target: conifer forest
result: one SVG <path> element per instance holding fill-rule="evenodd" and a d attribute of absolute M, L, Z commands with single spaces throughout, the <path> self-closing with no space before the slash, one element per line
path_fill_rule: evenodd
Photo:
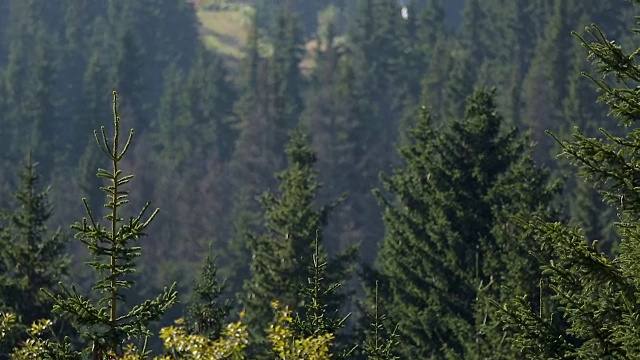
<path fill-rule="evenodd" d="M 0 0 L 0 360 L 53 359 L 443 360 L 590 359 L 640 359 L 640 4 L 635 0 Z"/>

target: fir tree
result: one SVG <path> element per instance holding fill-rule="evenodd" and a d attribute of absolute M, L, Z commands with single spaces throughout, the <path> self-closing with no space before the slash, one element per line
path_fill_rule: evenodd
<path fill-rule="evenodd" d="M 242 81 L 240 85 L 241 96 L 235 108 L 240 118 L 240 132 L 233 158 L 234 175 L 240 180 L 237 184 L 237 194 L 249 190 L 254 195 L 259 187 L 266 183 L 266 188 L 273 188 L 272 173 L 283 169 L 285 165 L 284 146 L 287 141 L 287 132 L 298 124 L 301 107 L 302 77 L 298 66 L 302 55 L 301 40 L 297 31 L 297 22 L 295 17 L 283 9 L 276 20 L 276 30 L 273 54 L 268 58 L 262 58 L 258 52 L 260 27 L 255 18 L 248 45 L 248 55 L 244 62 Z"/>
<path fill-rule="evenodd" d="M 12 18 L 10 51 L 4 78 L 5 82 L 5 94 L 7 98 L 8 112 L 5 116 L 11 127 L 7 132 L 12 140 L 9 144 L 9 155 L 15 161 L 24 150 L 22 146 L 30 143 L 36 155 L 48 165 L 53 159 L 51 146 L 54 142 L 56 118 L 53 96 L 54 80 L 57 75 L 56 58 L 53 52 L 54 46 L 43 21 L 35 16 L 33 7 L 30 2 L 15 3 L 11 6 Z M 41 167 L 41 173 L 45 176 L 49 176 L 49 169 Z M 49 138 L 43 135 L 49 133 Z"/>
<path fill-rule="evenodd" d="M 455 49 L 455 55 L 452 56 L 452 66 L 450 71 L 445 89 L 445 112 L 443 115 L 448 118 L 461 118 L 464 114 L 464 105 L 465 100 L 471 93 L 478 80 L 478 69 L 483 62 L 485 54 L 485 49 L 484 44 L 488 41 L 482 36 L 483 32 L 478 30 L 482 28 L 482 19 L 485 17 L 483 9 L 479 0 L 469 0 L 465 2 L 463 13 L 463 21 L 462 25 L 463 29 L 459 43 Z"/>
<path fill-rule="evenodd" d="M 277 175 L 279 182 L 279 194 L 267 192 L 260 198 L 264 209 L 265 233 L 261 235 L 251 235 L 249 245 L 252 252 L 251 277 L 245 284 L 242 302 L 246 310 L 246 321 L 253 336 L 260 342 L 266 327 L 274 315 L 270 302 L 277 300 L 295 312 L 301 308 L 303 297 L 299 292 L 311 277 L 308 266 L 312 263 L 314 254 L 314 239 L 321 241 L 328 214 L 333 205 L 327 205 L 317 208 L 314 203 L 317 192 L 320 186 L 315 180 L 316 176 L 313 167 L 316 160 L 315 155 L 307 146 L 305 137 L 299 132 L 292 137 L 287 149 L 289 167 Z M 326 275 L 331 283 L 342 282 L 337 278 L 344 274 L 336 273 L 342 266 L 338 262 L 332 275 Z M 331 300 L 323 302 L 331 308 L 327 310 L 330 314 L 340 305 L 335 300 L 336 293 Z M 321 261 L 326 255 L 318 255 L 317 261 Z M 318 252 L 324 252 L 320 247 Z"/>
<path fill-rule="evenodd" d="M 271 122 L 276 125 L 275 129 L 279 131 L 274 134 L 274 141 L 279 141 L 286 138 L 286 132 L 297 124 L 299 116 L 302 110 L 302 100 L 301 95 L 303 88 L 303 79 L 300 72 L 299 65 L 303 55 L 302 41 L 300 37 L 297 17 L 282 7 L 275 23 L 275 35 L 273 41 L 274 51 L 269 63 L 270 76 L 269 80 L 270 94 L 272 98 L 270 102 L 270 114 Z"/>
<path fill-rule="evenodd" d="M 58 72 L 58 65 L 53 51 L 54 47 L 52 39 L 48 38 L 42 25 L 41 25 L 35 39 L 38 45 L 32 60 L 34 64 L 34 74 L 28 86 L 28 91 L 22 100 L 26 105 L 26 111 L 22 120 L 31 127 L 29 142 L 34 149 L 35 155 L 44 161 L 41 171 L 45 176 L 50 176 L 56 156 L 60 152 L 55 150 L 54 145 L 57 141 L 59 120 L 57 113 L 56 94 L 54 90 L 55 82 Z"/>
<path fill-rule="evenodd" d="M 556 154 L 557 148 L 551 139 L 543 133 L 547 130 L 558 131 L 562 122 L 562 100 L 567 94 L 566 85 L 570 62 L 566 51 L 555 51 L 556 47 L 565 48 L 571 48 L 570 39 L 570 34 L 572 15 L 569 4 L 565 1 L 556 1 L 554 10 L 545 27 L 544 35 L 536 45 L 529 70 L 524 80 L 523 87 L 524 102 L 521 116 L 524 124 L 532 129 L 532 135 L 534 140 L 540 143 L 539 149 L 547 153 L 537 153 L 537 160 L 552 166 L 549 150 Z"/>
<path fill-rule="evenodd" d="M 53 302 L 40 289 L 56 292 L 56 283 L 67 275 L 68 259 L 65 254 L 69 238 L 59 231 L 49 232 L 47 227 L 53 208 L 48 199 L 49 188 L 39 191 L 39 175 L 36 171 L 37 163 L 34 163 L 30 153 L 20 175 L 20 186 L 15 195 L 19 208 L 12 212 L 3 211 L 0 215 L 2 221 L 0 227 L 0 307 L 5 311 L 9 311 L 19 316 L 23 329 L 40 319 L 49 318 Z M 62 328 L 63 322 L 59 321 L 55 328 L 59 335 L 69 333 Z M 6 354 L 17 342 L 1 349 Z"/>
<path fill-rule="evenodd" d="M 109 75 L 110 81 L 125 97 L 128 100 L 121 105 L 123 109 L 135 122 L 150 118 L 147 116 L 149 109 L 149 98 L 143 76 L 144 60 L 140 43 L 141 41 L 133 26 L 129 22 L 125 22 L 120 26 L 118 26 L 117 31 L 114 35 L 114 39 L 115 51 L 113 57 L 113 64 L 110 68 L 111 72 Z"/>
<path fill-rule="evenodd" d="M 445 27 L 445 16 L 444 11 L 438 2 L 434 0 L 429 3 L 420 17 L 420 42 L 426 47 L 422 51 L 423 55 L 427 62 L 425 71 L 421 79 L 421 89 L 420 100 L 425 104 L 429 104 L 434 114 L 438 114 L 442 115 L 445 113 L 446 99 L 444 95 L 447 81 L 447 76 L 451 70 L 452 59 L 448 50 L 450 46 L 450 39 Z"/>
<path fill-rule="evenodd" d="M 438 128 L 433 124 L 429 114 L 425 113 L 410 134 L 413 140 L 399 151 L 406 165 L 384 179 L 385 187 L 395 198 L 391 199 L 382 198 L 385 207 L 384 220 L 386 232 L 377 261 L 384 285 L 381 298 L 391 322 L 398 324 L 402 341 L 398 349 L 403 357 L 414 359 L 455 359 L 508 358 L 514 354 L 501 343 L 502 332 L 495 327 L 497 320 L 488 299 L 504 297 L 500 285 L 512 285 L 527 293 L 535 293 L 535 284 L 539 275 L 530 271 L 538 262 L 526 252 L 536 252 L 532 239 L 514 241 L 517 232 L 508 216 L 520 213 L 538 213 L 544 216 L 549 212 L 547 206 L 555 191 L 546 184 L 548 173 L 533 164 L 525 138 L 519 137 L 514 129 L 504 131 L 502 118 L 496 112 L 493 92 L 478 92 L 468 99 L 465 117 Z"/>
<path fill-rule="evenodd" d="M 326 21 L 326 27 L 323 37 L 319 37 L 316 59 L 316 65 L 311 76 L 312 81 L 308 94 L 304 119 L 312 138 L 312 145 L 317 150 L 319 177 L 324 185 L 319 194 L 320 199 L 333 199 L 342 196 L 346 189 L 351 191 L 339 208 L 334 211 L 332 220 L 326 230 L 328 251 L 335 252 L 340 248 L 362 241 L 363 213 L 357 213 L 349 210 L 359 205 L 368 194 L 368 190 L 358 186 L 364 182 L 362 168 L 356 164 L 363 155 L 364 146 L 358 137 L 364 132 L 364 110 L 360 103 L 362 94 L 362 89 L 356 89 L 355 76 L 351 56 L 343 54 L 343 48 L 337 43 L 335 18 Z"/>
<path fill-rule="evenodd" d="M 295 317 L 292 323 L 292 329 L 298 337 L 305 338 L 330 335 L 334 337 L 332 351 L 337 359 L 349 359 L 357 346 L 352 346 L 352 339 L 341 331 L 347 325 L 346 323 L 351 314 L 344 315 L 340 314 L 340 308 L 344 307 L 343 301 L 348 297 L 342 288 L 347 277 L 353 270 L 357 248 L 352 247 L 350 251 L 344 252 L 339 258 L 332 261 L 332 266 L 329 270 L 327 256 L 321 250 L 317 234 L 314 243 L 314 251 L 308 271 L 309 275 L 306 286 L 302 286 L 299 293 L 303 306 L 295 313 Z"/>
<path fill-rule="evenodd" d="M 362 355 L 368 360 L 396 360 L 400 359 L 397 355 L 397 348 L 400 343 L 400 337 L 398 333 L 398 327 L 396 326 L 391 330 L 386 323 L 387 317 L 382 308 L 379 298 L 379 284 L 376 280 L 374 289 L 371 309 L 365 311 L 366 318 L 370 323 L 366 331 L 366 337 L 362 347 Z"/>
<path fill-rule="evenodd" d="M 117 96 L 114 90 L 113 111 L 114 115 L 114 134 L 112 139 L 108 138 L 104 127 L 94 133 L 100 149 L 109 159 L 113 170 L 99 169 L 98 176 L 108 180 L 108 185 L 102 188 L 106 194 L 108 201 L 104 206 L 110 211 L 104 218 L 107 222 L 103 225 L 88 205 L 86 199 L 82 199 L 88 216 L 71 227 L 77 231 L 76 238 L 86 245 L 95 260 L 87 263 L 101 276 L 92 288 L 100 298 L 95 304 L 91 295 L 87 296 L 78 293 L 75 286 L 60 285 L 64 295 L 47 294 L 55 301 L 54 312 L 70 316 L 79 332 L 92 343 L 90 350 L 92 356 L 97 359 L 121 355 L 126 341 L 132 339 L 143 345 L 139 353 L 146 354 L 146 340 L 151 334 L 148 328 L 150 322 L 158 320 L 166 310 L 176 302 L 175 283 L 155 299 L 151 299 L 133 307 L 127 312 L 123 312 L 123 304 L 126 298 L 126 290 L 135 285 L 127 277 L 135 271 L 135 259 L 139 257 L 141 248 L 132 243 L 145 236 L 145 231 L 158 212 L 157 209 L 145 219 L 150 203 L 146 204 L 138 214 L 125 221 L 122 211 L 124 206 L 129 202 L 128 192 L 122 189 L 132 179 L 134 175 L 123 175 L 121 167 L 122 159 L 130 147 L 133 134 L 133 129 L 123 145 L 120 130 L 120 119 L 117 108 Z"/>
<path fill-rule="evenodd" d="M 610 258 L 586 237 L 583 231 L 560 224 L 547 222 L 540 219 L 522 219 L 522 225 L 542 243 L 551 255 L 551 260 L 544 264 L 544 274 L 559 310 L 552 317 L 542 316 L 532 307 L 528 298 L 521 296 L 504 305 L 503 314 L 507 326 L 517 332 L 511 340 L 513 346 L 530 359 L 571 358 L 631 359 L 640 356 L 640 347 L 636 335 L 640 310 L 638 295 L 638 223 L 639 215 L 637 182 L 639 177 L 637 149 L 639 133 L 635 126 L 640 108 L 636 100 L 640 93 L 638 89 L 626 84 L 639 82 L 640 65 L 636 61 L 637 49 L 631 54 L 604 34 L 596 25 L 589 28 L 590 41 L 581 40 L 596 68 L 598 75 L 587 75 L 602 93 L 600 99 L 629 131 L 619 137 L 604 129 L 602 138 L 593 138 L 576 129 L 571 140 L 559 140 L 564 155 L 579 168 L 579 175 L 597 188 L 606 202 L 617 211 L 619 219 L 616 223 L 621 239 L 618 255 Z"/>
<path fill-rule="evenodd" d="M 274 48 L 271 56 L 267 57 L 259 51 L 263 39 L 261 35 L 265 26 L 258 22 L 259 18 L 255 14 L 251 27 L 246 50 L 247 54 L 243 61 L 239 86 L 240 95 L 234 107 L 240 131 L 230 163 L 232 177 L 236 179 L 233 190 L 234 208 L 232 212 L 234 223 L 244 227 L 235 229 L 234 242 L 242 241 L 228 245 L 238 254 L 248 254 L 242 249 L 247 248 L 246 239 L 242 236 L 244 232 L 260 229 L 260 223 L 245 221 L 259 218 L 259 203 L 252 200 L 257 198 L 263 189 L 273 189 L 275 185 L 273 173 L 282 170 L 286 165 L 286 158 L 284 148 L 287 142 L 287 132 L 298 124 L 300 114 L 302 110 L 301 96 L 303 81 L 299 67 L 302 54 L 301 40 L 297 31 L 297 18 L 282 8 L 275 22 Z M 250 259 L 246 258 L 235 262 L 242 266 L 234 270 L 239 278 L 248 278 L 247 267 Z"/>
<path fill-rule="evenodd" d="M 158 162 L 182 174 L 192 162 L 207 159 L 211 161 L 227 160 L 232 152 L 236 136 L 230 125 L 230 116 L 235 95 L 233 88 L 226 80 L 227 74 L 220 56 L 201 47 L 194 63 L 186 77 L 175 65 L 170 65 L 165 72 L 163 100 L 159 109 L 158 118 L 151 135 L 158 152 L 156 156 Z"/>
<path fill-rule="evenodd" d="M 606 119 L 606 107 L 596 103 L 597 99 L 597 92 L 588 85 L 589 80 L 579 74 L 587 69 L 588 63 L 582 51 L 582 44 L 575 40 L 572 47 L 571 70 L 572 76 L 568 76 L 567 95 L 563 101 L 563 123 L 558 136 L 568 137 L 577 125 L 586 136 L 602 137 L 602 133 L 598 132 L 598 127 L 602 125 L 602 119 Z M 609 253 L 617 246 L 618 237 L 612 224 L 616 219 L 615 210 L 606 204 L 591 183 L 573 175 L 566 185 L 567 191 L 573 194 L 569 204 L 569 213 L 574 224 L 582 228 L 587 239 L 598 240 L 599 249 Z M 563 172 L 569 174 L 572 168 L 564 158 L 558 165 Z M 582 16 L 580 23 L 589 23 L 588 17 Z"/>
<path fill-rule="evenodd" d="M 233 256 L 229 262 L 224 264 L 225 273 L 230 280 L 231 291 L 235 292 L 241 288 L 243 283 L 249 276 L 250 253 L 246 241 L 246 233 L 255 230 L 258 225 L 260 216 L 256 199 L 258 184 L 264 184 L 268 171 L 271 153 L 266 151 L 263 140 L 266 126 L 266 103 L 264 93 L 265 85 L 264 62 L 259 53 L 260 31 L 257 14 L 253 13 L 245 50 L 245 55 L 241 62 L 237 85 L 239 95 L 234 105 L 234 113 L 238 120 L 239 136 L 229 165 L 232 178 L 237 179 L 232 190 L 232 209 L 230 213 L 230 221 L 232 225 L 232 234 L 226 248 Z"/>
<path fill-rule="evenodd" d="M 216 259 L 210 248 L 201 271 L 200 276 L 195 285 L 193 297 L 188 305 L 186 318 L 189 329 L 192 334 L 198 334 L 206 336 L 209 340 L 214 341 L 220 338 L 223 329 L 231 307 L 230 300 L 222 300 L 221 297 L 226 287 L 224 282 L 221 283 L 218 279 Z"/>
<path fill-rule="evenodd" d="M 359 243 L 366 259 L 372 259 L 375 251 L 374 241 L 381 236 L 382 230 L 378 218 L 380 209 L 370 191 L 371 186 L 377 179 L 378 172 L 387 168 L 393 160 L 393 146 L 397 138 L 399 119 L 405 105 L 401 100 L 402 85 L 399 94 L 393 93 L 393 86 L 403 83 L 397 65 L 403 53 L 402 42 L 398 40 L 401 25 L 400 8 L 394 0 L 363 0 L 357 2 L 357 12 L 348 36 L 348 47 L 338 67 L 335 93 L 337 113 L 335 132 L 336 136 L 336 150 L 340 153 L 333 159 L 339 167 L 333 167 L 330 171 L 346 181 L 346 186 L 334 185 L 350 195 L 340 211 L 339 218 L 346 219 L 348 215 L 352 220 L 344 222 L 338 231 L 339 241 L 335 248 L 344 247 Z M 323 158 L 328 153 L 323 149 Z"/>
<path fill-rule="evenodd" d="M 214 52 L 208 51 L 202 46 L 197 53 L 195 61 L 187 78 L 184 94 L 181 99 L 186 113 L 182 116 L 192 117 L 193 126 L 189 129 L 197 131 L 190 133 L 193 142 L 193 136 L 197 135 L 194 145 L 206 152 L 206 157 L 227 161 L 232 153 L 237 135 L 230 118 L 233 104 L 236 95 L 233 87 L 227 80 L 228 75 L 220 56 Z"/>

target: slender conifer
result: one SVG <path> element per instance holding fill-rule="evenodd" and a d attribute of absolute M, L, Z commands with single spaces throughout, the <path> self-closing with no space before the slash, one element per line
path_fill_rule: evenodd
<path fill-rule="evenodd" d="M 139 354 L 146 353 L 146 342 L 151 333 L 148 327 L 150 322 L 159 320 L 163 313 L 177 301 L 175 284 L 165 289 L 158 297 L 134 306 L 129 311 L 125 311 L 126 290 L 132 288 L 134 283 L 129 276 L 135 272 L 135 261 L 141 254 L 141 247 L 133 244 L 146 235 L 145 231 L 157 214 L 158 208 L 146 217 L 150 205 L 149 201 L 136 216 L 125 218 L 122 211 L 129 201 L 128 194 L 124 187 L 132 179 L 134 175 L 124 175 L 121 166 L 122 159 L 130 148 L 134 132 L 131 130 L 128 137 L 123 141 L 117 107 L 117 93 L 113 91 L 114 138 L 108 139 L 104 125 L 99 131 L 94 131 L 95 138 L 102 152 L 108 157 L 112 170 L 98 168 L 98 176 L 107 180 L 107 185 L 101 188 L 107 194 L 107 202 L 105 206 L 109 211 L 102 222 L 96 218 L 86 199 L 82 199 L 88 216 L 71 226 L 77 231 L 75 237 L 86 245 L 94 259 L 86 264 L 93 268 L 99 278 L 92 287 L 94 294 L 84 295 L 79 294 L 76 287 L 60 284 L 64 295 L 56 295 L 46 292 L 55 302 L 54 311 L 63 314 L 68 314 L 84 337 L 92 342 L 91 353 L 94 359 L 101 359 L 107 356 L 122 354 L 126 342 L 130 340 L 143 344 Z M 97 302 L 93 300 L 94 296 L 99 298 Z"/>

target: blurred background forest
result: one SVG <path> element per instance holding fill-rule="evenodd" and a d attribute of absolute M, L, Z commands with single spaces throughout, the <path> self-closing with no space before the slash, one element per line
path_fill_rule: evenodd
<path fill-rule="evenodd" d="M 429 107 L 436 121 L 462 117 L 465 100 L 475 87 L 496 86 L 498 109 L 509 123 L 529 132 L 536 144 L 535 160 L 550 167 L 555 177 L 567 176 L 562 205 L 567 216 L 608 252 L 615 247 L 617 235 L 609 226 L 612 215 L 592 189 L 573 178 L 564 163 L 553 159 L 560 150 L 545 130 L 567 138 L 576 125 L 591 136 L 607 121 L 606 108 L 595 102 L 597 94 L 579 72 L 589 68 L 584 48 L 569 34 L 595 21 L 611 37 L 624 42 L 632 15 L 624 0 L 404 0 L 200 0 L 107 0 L 0 0 L 0 177 L 0 207 L 11 209 L 20 166 L 31 148 L 44 184 L 50 184 L 54 213 L 48 227 L 70 232 L 68 226 L 84 214 L 80 198 L 86 196 L 95 208 L 104 202 L 95 174 L 103 159 L 91 136 L 94 129 L 111 123 L 111 89 L 118 89 L 124 128 L 134 127 L 137 138 L 125 168 L 136 175 L 131 191 L 140 205 L 150 198 L 161 210 L 158 221 L 149 229 L 137 277 L 144 289 L 137 295 L 142 299 L 175 280 L 186 295 L 210 244 L 214 244 L 220 276 L 227 279 L 227 297 L 241 291 L 251 255 L 246 247 L 246 231 L 260 233 L 262 224 L 258 195 L 277 186 L 274 174 L 287 166 L 284 149 L 289 133 L 298 126 L 307 132 L 318 157 L 317 168 L 322 185 L 317 202 L 326 204 L 346 193 L 346 199 L 332 213 L 323 238 L 331 255 L 358 243 L 362 261 L 372 263 L 384 233 L 380 207 L 371 190 L 380 187 L 379 174 L 398 164 L 397 145 L 406 140 L 405 130 L 416 122 L 421 104 Z M 71 280 L 81 287 L 90 280 L 82 264 L 87 254 L 79 242 L 71 241 Z M 171 319 L 181 315 L 183 308 L 173 307 Z"/>

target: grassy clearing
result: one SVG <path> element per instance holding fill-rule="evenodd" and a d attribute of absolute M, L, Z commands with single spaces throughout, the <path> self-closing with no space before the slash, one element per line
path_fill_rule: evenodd
<path fill-rule="evenodd" d="M 197 13 L 200 23 L 200 30 L 203 42 L 208 48 L 213 49 L 225 56 L 227 64 L 235 69 L 243 56 L 243 50 L 246 43 L 250 28 L 250 21 L 253 7 L 241 1 L 217 0 L 200 0 Z M 309 75 L 315 66 L 316 42 L 312 40 L 305 44 L 305 55 L 300 66 L 304 75 Z M 272 51 L 271 44 L 260 41 L 259 48 L 261 55 L 268 57 Z M 336 39 L 336 45 L 343 44 L 344 39 Z"/>
<path fill-rule="evenodd" d="M 239 61 L 242 56 L 242 50 L 247 40 L 249 23 L 249 15 L 252 10 L 250 6 L 237 5 L 233 6 L 228 6 L 223 9 L 214 9 L 203 7 L 198 11 L 198 17 L 201 24 L 201 33 L 204 43 L 209 47 L 214 48 L 221 53 L 234 59 Z"/>

